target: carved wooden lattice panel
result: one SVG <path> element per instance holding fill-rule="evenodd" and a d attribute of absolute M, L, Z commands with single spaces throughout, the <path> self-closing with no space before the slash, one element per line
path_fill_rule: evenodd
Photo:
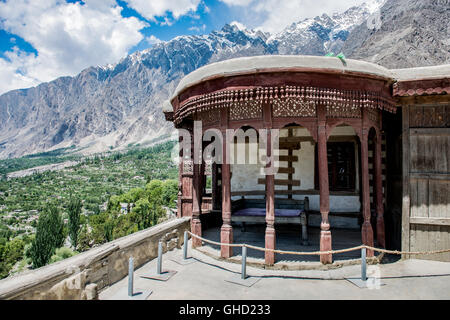
<path fill-rule="evenodd" d="M 246 102 L 236 102 L 231 105 L 230 110 L 230 120 L 235 120 L 256 119 L 262 119 L 262 106 L 261 101 L 248 101 Z"/>
<path fill-rule="evenodd" d="M 450 127 L 450 105 L 442 105 L 440 106 L 414 106 L 410 107 L 410 127 Z"/>
<path fill-rule="evenodd" d="M 365 109 L 367 113 L 368 119 L 375 123 L 379 123 L 379 110 L 377 109 L 367 108 Z"/>
<path fill-rule="evenodd" d="M 207 175 L 212 175 L 212 167 L 213 163 L 212 159 L 208 159 L 206 160 L 205 161 L 205 169 L 204 174 Z"/>
<path fill-rule="evenodd" d="M 220 119 L 220 110 L 216 109 L 212 110 L 200 112 L 199 111 L 197 119 L 202 122 L 203 125 L 207 125 L 215 123 L 219 121 Z"/>
<path fill-rule="evenodd" d="M 289 98 L 284 100 L 278 99 L 273 99 L 273 117 L 316 117 L 316 107 L 314 103 L 308 102 L 303 101 L 299 99 Z"/>
<path fill-rule="evenodd" d="M 330 118 L 360 118 L 362 117 L 361 110 L 360 106 L 359 106 L 355 104 L 354 105 L 350 104 L 340 104 L 336 103 L 335 105 L 334 103 L 332 104 L 327 105 L 327 117 Z"/>
<path fill-rule="evenodd" d="M 193 160 L 191 159 L 186 159 L 188 160 L 183 160 L 183 174 L 193 174 Z"/>

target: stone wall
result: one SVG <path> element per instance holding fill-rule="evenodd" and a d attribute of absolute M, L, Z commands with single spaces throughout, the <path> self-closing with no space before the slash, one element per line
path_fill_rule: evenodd
<path fill-rule="evenodd" d="M 90 300 L 98 298 L 98 291 L 124 278 L 128 273 L 128 258 L 133 256 L 135 269 L 157 257 L 159 239 L 163 241 L 163 252 L 182 247 L 184 240 L 184 231 L 190 230 L 190 218 L 182 218 L 180 219 L 173 219 L 150 228 L 116 240 L 72 257 L 38 269 L 25 272 L 10 278 L 0 280 L 0 299 L 76 299 L 85 299 Z"/>

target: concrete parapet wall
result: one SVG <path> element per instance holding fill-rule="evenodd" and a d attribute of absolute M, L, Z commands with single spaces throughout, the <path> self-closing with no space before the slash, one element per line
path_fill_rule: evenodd
<path fill-rule="evenodd" d="M 85 299 L 89 300 L 98 298 L 98 291 L 124 278 L 128 273 L 128 258 L 133 256 L 135 269 L 157 257 L 159 239 L 163 241 L 163 248 L 164 252 L 177 248 L 182 248 L 184 231 L 190 230 L 190 218 L 181 218 L 173 219 L 150 228 L 113 241 L 75 256 L 35 270 L 31 270 L 6 279 L 0 280 L 0 299 Z"/>

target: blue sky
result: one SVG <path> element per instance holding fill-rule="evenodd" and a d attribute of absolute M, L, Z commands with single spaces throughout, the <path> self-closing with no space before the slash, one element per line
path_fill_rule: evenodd
<path fill-rule="evenodd" d="M 90 66 L 113 64 L 128 54 L 151 47 L 155 42 L 172 40 L 175 36 L 207 34 L 214 30 L 219 30 L 227 23 L 238 22 L 249 28 L 258 29 L 274 33 L 279 32 L 291 23 L 321 14 L 342 11 L 354 5 L 361 4 L 365 0 L 174 0 L 0 0 L 0 94 L 10 90 L 34 86 L 42 82 L 50 81 L 60 76 L 73 75 Z M 372 2 L 381 0 L 367 0 Z"/>

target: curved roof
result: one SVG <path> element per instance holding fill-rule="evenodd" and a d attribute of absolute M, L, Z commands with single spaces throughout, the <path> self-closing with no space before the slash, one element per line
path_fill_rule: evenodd
<path fill-rule="evenodd" d="M 233 76 L 245 74 L 261 73 L 265 70 L 276 71 L 276 69 L 284 70 L 287 69 L 311 69 L 311 71 L 327 72 L 356 73 L 366 74 L 370 76 L 382 77 L 393 81 L 396 77 L 390 70 L 376 64 L 350 59 L 346 59 L 344 64 L 339 58 L 333 57 L 307 56 L 298 55 L 294 56 L 278 55 L 271 55 L 269 56 L 261 56 L 237 58 L 223 61 L 207 65 L 200 68 L 185 76 L 180 82 L 170 100 L 174 98 L 187 88 L 212 78 Z"/>

